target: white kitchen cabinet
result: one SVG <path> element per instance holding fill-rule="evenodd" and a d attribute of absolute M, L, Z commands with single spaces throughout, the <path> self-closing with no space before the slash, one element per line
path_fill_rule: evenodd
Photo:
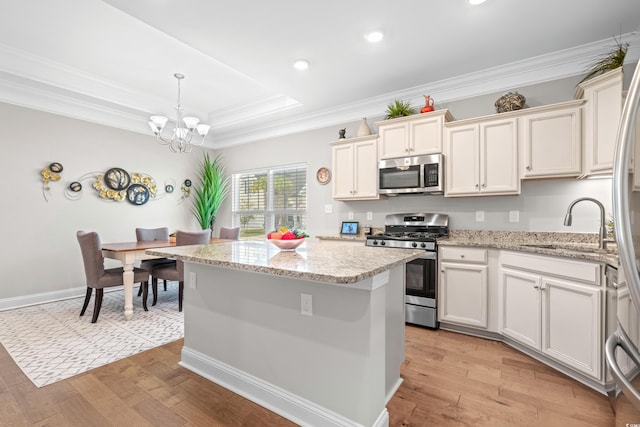
<path fill-rule="evenodd" d="M 445 197 L 520 194 L 520 180 L 518 169 L 517 117 L 507 118 L 474 119 L 448 123 L 445 127 L 445 142 L 444 146 L 445 164 Z"/>
<path fill-rule="evenodd" d="M 584 135 L 583 139 L 584 151 L 584 158 L 583 177 L 600 174 L 610 174 L 612 171 L 615 152 L 618 128 L 622 109 L 622 97 L 623 77 L 622 66 L 579 84 L 576 95 L 586 100 L 584 107 Z"/>
<path fill-rule="evenodd" d="M 519 119 L 521 123 L 520 141 L 522 149 L 521 163 L 522 179 L 579 176 L 582 171 L 582 132 L 581 109 L 585 101 L 579 100 L 522 110 L 523 114 Z"/>
<path fill-rule="evenodd" d="M 440 274 L 438 296 L 438 313 L 439 321 L 477 328 L 487 329 L 488 325 L 488 310 L 489 304 L 487 250 L 478 248 L 448 247 L 441 247 L 439 251 L 440 267 Z"/>
<path fill-rule="evenodd" d="M 633 177 L 632 184 L 633 191 L 640 191 L 640 161 L 635 159 L 640 159 L 640 111 L 639 109 L 635 128 L 633 150 L 633 155 L 631 164 L 630 168 L 633 173 Z"/>
<path fill-rule="evenodd" d="M 604 340 L 602 322 L 603 310 L 601 280 L 601 267 L 597 264 L 573 260 L 512 252 L 504 252 L 501 256 L 501 268 L 499 288 L 499 327 L 502 334 L 569 367 L 574 370 L 598 380 L 602 380 L 602 357 Z"/>
<path fill-rule="evenodd" d="M 379 159 L 384 159 L 442 153 L 443 125 L 446 121 L 453 120 L 449 110 L 438 110 L 433 112 L 420 114 L 377 122 L 379 135 L 378 149 L 379 153 Z"/>
<path fill-rule="evenodd" d="M 378 190 L 377 145 L 377 135 L 340 140 L 331 143 L 332 151 L 333 178 L 332 182 L 333 198 L 337 200 L 368 200 L 379 199 Z"/>

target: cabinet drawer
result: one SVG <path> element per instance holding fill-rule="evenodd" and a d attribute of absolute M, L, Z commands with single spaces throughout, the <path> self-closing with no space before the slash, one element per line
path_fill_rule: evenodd
<path fill-rule="evenodd" d="M 469 262 L 476 263 L 487 263 L 487 250 L 482 248 L 456 247 L 440 247 L 440 260 L 443 261 Z"/>
<path fill-rule="evenodd" d="M 574 260 L 563 258 L 550 257 L 527 254 L 516 252 L 503 251 L 501 255 L 501 265 L 518 269 L 537 272 L 546 276 L 551 275 L 559 277 L 571 279 L 590 284 L 599 285 L 601 268 L 600 264 Z"/>

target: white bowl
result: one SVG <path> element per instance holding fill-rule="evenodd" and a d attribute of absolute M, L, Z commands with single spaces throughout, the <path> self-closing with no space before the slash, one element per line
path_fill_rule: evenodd
<path fill-rule="evenodd" d="M 305 237 L 301 239 L 284 240 L 278 239 L 268 239 L 273 245 L 277 247 L 281 250 L 294 250 L 299 246 L 305 241 Z"/>

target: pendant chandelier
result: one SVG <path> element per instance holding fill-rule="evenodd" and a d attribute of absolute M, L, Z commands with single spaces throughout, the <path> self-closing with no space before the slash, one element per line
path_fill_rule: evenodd
<path fill-rule="evenodd" d="M 151 116 L 148 123 L 151 129 L 156 136 L 159 144 L 168 145 L 173 152 L 186 153 L 191 152 L 193 145 L 202 145 L 207 134 L 211 126 L 204 124 L 198 124 L 200 119 L 193 117 L 183 117 L 183 108 L 180 102 L 180 82 L 185 76 L 179 73 L 175 73 L 174 76 L 178 81 L 178 98 L 176 108 L 177 114 L 175 122 L 175 126 L 170 137 L 163 135 L 163 130 L 169 118 L 162 116 Z M 201 139 L 197 142 L 191 142 L 195 131 L 200 135 Z"/>

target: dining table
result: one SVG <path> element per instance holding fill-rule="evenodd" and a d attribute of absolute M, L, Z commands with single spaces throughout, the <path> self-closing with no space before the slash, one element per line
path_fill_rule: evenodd
<path fill-rule="evenodd" d="M 147 259 L 161 258 L 146 253 L 147 250 L 152 249 L 175 247 L 176 245 L 175 239 L 169 240 L 142 241 L 126 242 L 104 243 L 100 246 L 104 257 L 120 261 L 123 265 L 124 305 L 124 314 L 126 319 L 129 320 L 133 317 L 133 291 L 134 275 L 133 270 L 136 262 Z M 235 241 L 230 239 L 210 238 L 210 244 L 217 244 Z"/>

